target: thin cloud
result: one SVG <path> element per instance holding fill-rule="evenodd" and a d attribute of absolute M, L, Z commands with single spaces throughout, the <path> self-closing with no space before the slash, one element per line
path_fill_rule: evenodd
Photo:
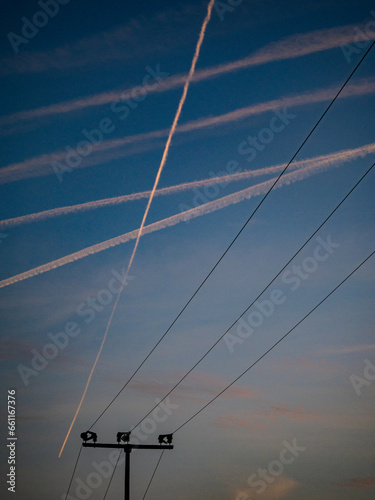
<path fill-rule="evenodd" d="M 0 75 L 44 73 L 50 71 L 65 71 L 80 68 L 90 69 L 99 65 L 126 64 L 155 55 L 170 54 L 171 39 L 175 45 L 184 45 L 189 42 L 193 36 L 186 27 L 201 15 L 200 9 L 184 4 L 180 10 L 171 9 L 151 15 L 131 19 L 126 23 L 115 28 L 76 40 L 46 51 L 32 52 L 25 51 L 25 47 L 21 44 L 19 53 L 0 60 Z M 160 33 L 169 35 L 161 37 Z"/>
<path fill-rule="evenodd" d="M 324 419 L 327 417 L 326 415 L 308 411 L 303 407 L 292 407 L 292 408 L 284 406 L 272 406 L 268 411 L 263 413 L 262 415 L 271 419 L 272 420 L 282 417 L 295 421 L 300 422 L 314 422 L 318 420 Z"/>
<path fill-rule="evenodd" d="M 333 429 L 343 431 L 350 431 L 357 428 L 365 428 L 371 425 L 371 417 L 359 415 L 355 417 L 309 410 L 302 406 L 294 407 L 284 403 L 279 403 L 265 409 L 254 409 L 250 411 L 241 412 L 236 415 L 225 415 L 220 417 L 216 420 L 214 425 L 224 428 L 230 428 L 236 431 L 246 430 L 251 431 L 258 429 L 267 430 L 275 427 L 275 422 L 278 422 L 278 426 L 283 425 L 296 424 L 300 425 L 304 424 L 317 426 L 320 429 Z"/>
<path fill-rule="evenodd" d="M 375 344 L 368 344 L 366 345 L 362 345 L 346 346 L 338 348 L 330 349 L 325 349 L 323 352 L 327 354 L 349 354 L 367 352 L 374 350 L 375 350 Z"/>
<path fill-rule="evenodd" d="M 375 488 L 375 477 L 368 477 L 364 478 L 360 477 L 361 478 L 353 478 L 343 482 L 338 483 L 334 483 L 336 486 L 343 487 L 358 489 L 370 489 Z"/>
<path fill-rule="evenodd" d="M 161 220 L 144 227 L 143 235 L 151 233 L 203 215 L 208 214 L 240 202 L 247 199 L 264 194 L 268 191 L 275 182 L 276 178 L 263 182 L 197 207 Z M 113 247 L 136 238 L 139 231 L 135 230 L 86 248 L 25 272 L 4 280 L 0 281 L 0 288 L 6 287 L 24 280 L 44 273 Z M 326 169 L 328 165 L 323 165 L 319 162 L 298 170 L 285 174 L 280 179 L 275 188 L 279 188 L 307 178 Z M 339 167 L 340 163 L 334 165 Z"/>
<path fill-rule="evenodd" d="M 371 426 L 372 422 L 371 416 L 359 414 L 349 416 L 335 413 L 333 408 L 326 410 L 328 412 L 310 411 L 301 406 L 299 407 L 293 407 L 283 403 L 280 403 L 265 410 L 257 411 L 252 412 L 252 416 L 254 423 L 264 423 L 268 425 L 271 421 L 273 427 L 275 421 L 281 421 L 292 422 L 300 424 L 312 424 L 319 428 L 329 430 L 352 431 L 359 428 L 366 428 Z"/>
<path fill-rule="evenodd" d="M 285 498 L 289 495 L 296 489 L 302 485 L 295 480 L 284 475 L 279 475 L 273 483 L 267 483 L 267 487 L 261 495 L 262 500 L 280 500 Z M 236 498 L 247 498 L 250 500 L 254 497 L 254 488 L 247 488 L 247 489 L 236 491 Z"/>
<path fill-rule="evenodd" d="M 202 118 L 179 125 L 176 129 L 176 133 L 185 133 L 206 128 L 222 126 L 257 115 L 267 112 L 285 108 L 289 108 L 328 101 L 336 94 L 338 88 L 329 88 L 288 97 L 281 98 L 241 108 L 225 114 L 207 118 Z M 0 184 L 36 177 L 55 174 L 51 166 L 55 162 L 64 162 L 66 155 L 66 150 L 53 153 L 46 154 L 17 163 L 6 166 L 0 169 Z M 92 148 L 94 152 L 76 168 L 83 168 L 101 163 L 101 158 L 94 153 L 112 152 L 111 156 L 106 155 L 106 161 L 118 159 L 124 156 L 124 152 L 120 148 L 142 142 L 167 137 L 170 129 L 163 129 L 106 141 Z M 372 94 L 375 90 L 375 79 L 364 79 L 357 83 L 348 85 L 343 93 L 339 95 L 339 99 Z"/>
<path fill-rule="evenodd" d="M 18 361 L 18 362 L 22 359 L 27 359 L 28 356 L 30 356 L 30 352 L 35 346 L 28 340 L 17 341 L 11 338 L 6 338 L 2 340 L 2 348 L 0 354 L 0 359 L 4 362 L 10 361 L 14 362 Z"/>
<path fill-rule="evenodd" d="M 306 34 L 297 34 L 267 45 L 250 56 L 234 61 L 199 70 L 195 74 L 191 81 L 195 83 L 216 78 L 229 73 L 278 61 L 292 59 L 340 47 L 345 44 L 353 43 L 354 30 L 358 25 L 349 25 L 341 27 L 314 31 Z M 90 96 L 84 97 L 31 110 L 23 111 L 0 117 L 0 126 L 27 120 L 34 120 L 49 116 L 83 110 L 109 104 L 119 99 L 126 99 L 131 98 L 138 87 L 119 89 Z M 178 74 L 168 78 L 149 89 L 148 93 L 160 93 L 178 88 L 183 86 L 187 76 L 186 74 Z M 375 37 L 374 33 L 369 33 L 369 37 Z M 120 36 L 121 30 L 114 37 Z M 92 57 L 92 50 L 89 55 Z M 100 52 L 95 52 L 95 56 Z M 16 127 L 13 132 L 17 131 Z"/>
<path fill-rule="evenodd" d="M 312 371 L 317 373 L 321 375 L 325 373 L 336 372 L 343 367 L 337 363 L 333 363 L 324 359 L 319 358 L 318 361 L 313 361 L 309 359 L 305 358 L 299 358 L 297 359 L 290 359 L 284 360 L 284 365 L 289 369 L 291 368 L 305 374 Z"/>
<path fill-rule="evenodd" d="M 228 384 L 228 380 L 218 375 L 199 371 L 193 371 L 183 383 L 179 384 L 178 388 L 173 393 L 172 398 L 184 399 L 200 401 L 204 401 L 207 396 L 212 396 L 217 394 L 224 387 Z M 180 380 L 184 373 L 180 372 L 174 372 L 164 376 L 162 373 L 160 381 L 156 381 L 156 375 L 153 373 L 146 378 L 134 382 L 132 386 L 135 390 L 162 397 L 165 393 L 169 391 L 172 385 L 174 380 Z M 255 389 L 250 389 L 245 386 L 237 386 L 229 388 L 223 396 L 230 399 L 258 399 L 262 396 L 259 391 Z"/>
<path fill-rule="evenodd" d="M 220 428 L 228 429 L 232 429 L 259 430 L 263 430 L 266 428 L 264 423 L 255 423 L 253 415 L 249 415 L 246 417 L 240 417 L 231 415 L 227 416 L 219 416 L 213 425 Z"/>
<path fill-rule="evenodd" d="M 21 225 L 45 220 L 61 216 L 93 210 L 105 207 L 114 206 L 133 201 L 149 198 L 151 191 L 144 191 L 136 193 L 78 204 L 70 206 L 61 207 L 0 221 L 0 230 Z M 215 184 L 226 184 L 267 175 L 273 175 L 279 173 L 285 168 L 285 163 L 261 169 L 251 170 L 223 176 L 214 177 L 159 189 L 155 191 L 155 196 L 161 196 L 170 195 Z M 351 161 L 375 152 L 375 142 L 361 147 L 318 156 L 314 158 L 297 161 L 290 165 L 289 171 L 293 171 L 299 169 L 312 165 L 317 165 L 329 167 L 341 162 Z"/>

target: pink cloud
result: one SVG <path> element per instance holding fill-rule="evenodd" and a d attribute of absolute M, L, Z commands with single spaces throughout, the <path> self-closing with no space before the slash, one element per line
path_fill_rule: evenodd
<path fill-rule="evenodd" d="M 4 361 L 15 361 L 20 363 L 31 356 L 30 351 L 35 347 L 30 341 L 26 340 L 19 341 L 12 339 L 2 339 L 2 348 L 0 354 L 0 359 Z"/>
<path fill-rule="evenodd" d="M 228 381 L 222 377 L 204 372 L 193 372 L 180 384 L 172 394 L 176 397 L 186 400 L 192 400 L 202 402 L 218 394 L 228 385 Z M 176 372 L 160 376 L 153 374 L 144 379 L 135 380 L 132 386 L 136 390 L 153 394 L 160 397 L 167 393 L 186 373 L 180 372 Z M 247 399 L 257 399 L 261 397 L 260 392 L 249 388 L 245 386 L 236 386 L 227 390 L 222 396 L 226 398 Z"/>
<path fill-rule="evenodd" d="M 266 426 L 262 423 L 256 423 L 253 418 L 249 415 L 248 419 L 243 417 L 242 418 L 234 416 L 228 415 L 230 416 L 222 416 L 218 417 L 214 424 L 216 426 L 222 428 L 234 428 L 252 430 L 265 430 Z"/>
<path fill-rule="evenodd" d="M 366 427 L 370 425 L 373 417 L 361 415 L 355 417 L 341 414 L 333 414 L 314 411 L 310 411 L 301 406 L 295 407 L 290 407 L 285 404 L 282 403 L 272 406 L 268 409 L 254 412 L 252 418 L 266 423 L 281 419 L 298 423 L 313 423 L 321 428 L 330 429 L 352 430 L 354 429 Z"/>
<path fill-rule="evenodd" d="M 322 372 L 335 372 L 340 366 L 339 364 L 328 361 L 320 357 L 318 360 L 313 360 L 301 357 L 297 359 L 286 359 L 282 362 L 288 367 L 290 367 L 300 371 L 306 372 L 307 370 L 321 373 Z"/>
<path fill-rule="evenodd" d="M 316 412 L 312 412 L 308 411 L 302 406 L 296 407 L 288 407 L 285 405 L 280 406 L 271 406 L 269 410 L 264 411 L 260 413 L 261 416 L 274 420 L 281 417 L 300 422 L 311 422 L 328 418 L 329 416 L 324 414 L 320 414 Z"/>
<path fill-rule="evenodd" d="M 281 499 L 286 498 L 297 488 L 301 486 L 301 484 L 295 480 L 284 475 L 280 475 L 274 483 L 268 484 L 266 490 L 262 493 L 260 498 L 263 500 L 277 500 Z M 247 489 L 235 492 L 237 493 L 235 498 L 241 497 L 250 500 L 254 498 L 254 491 L 248 488 Z"/>
<path fill-rule="evenodd" d="M 362 489 L 368 489 L 375 488 L 375 477 L 369 477 L 365 478 L 353 478 L 347 481 L 341 482 L 339 483 L 335 483 L 336 486 L 353 488 Z"/>
<path fill-rule="evenodd" d="M 326 416 L 315 412 L 307 412 L 304 407 L 289 408 L 277 406 L 272 406 L 271 409 L 273 413 L 274 417 L 272 417 L 272 413 L 271 418 L 282 416 L 293 420 L 303 422 L 316 421 Z"/>
<path fill-rule="evenodd" d="M 345 346 L 336 348 L 326 349 L 323 351 L 327 354 L 351 354 L 359 352 L 366 352 L 364 353 L 371 351 L 375 349 L 375 344 L 369 344 L 365 345 L 359 345 Z"/>

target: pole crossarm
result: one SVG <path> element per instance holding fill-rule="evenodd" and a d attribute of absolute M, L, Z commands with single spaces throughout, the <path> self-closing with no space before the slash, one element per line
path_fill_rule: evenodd
<path fill-rule="evenodd" d="M 125 472 L 124 495 L 124 500 L 130 500 L 130 456 L 133 449 L 145 449 L 149 450 L 153 449 L 158 450 L 171 450 L 175 446 L 171 444 L 173 436 L 173 434 L 158 435 L 159 444 L 155 445 L 151 445 L 135 444 L 129 443 L 130 436 L 130 432 L 117 432 L 117 443 L 97 443 L 97 434 L 93 432 L 88 431 L 81 434 L 83 440 L 82 447 L 101 448 L 108 448 L 123 449 L 125 454 Z"/>
<path fill-rule="evenodd" d="M 173 449 L 175 445 L 142 445 L 132 444 L 126 443 L 128 444 L 112 443 L 87 443 L 85 442 L 81 444 L 83 447 L 106 448 L 111 448 L 124 449 L 124 451 L 130 451 L 133 449 L 157 449 L 162 450 L 169 449 Z"/>

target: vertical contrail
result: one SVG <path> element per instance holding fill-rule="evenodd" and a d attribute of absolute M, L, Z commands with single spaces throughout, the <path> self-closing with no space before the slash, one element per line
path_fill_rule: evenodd
<path fill-rule="evenodd" d="M 210 0 L 206 16 L 203 23 L 189 73 L 184 86 L 183 91 L 178 107 L 172 126 L 170 130 L 164 151 L 162 158 L 151 194 L 149 198 L 139 231 L 131 257 L 128 266 L 125 277 L 125 280 L 132 264 L 139 242 L 140 237 L 149 211 L 150 206 L 152 201 L 164 166 L 167 158 L 172 138 L 175 132 L 176 128 L 186 97 L 189 85 L 194 74 L 196 63 L 198 59 L 202 43 L 204 38 L 206 27 L 210 19 L 213 6 L 215 0 Z"/>
<path fill-rule="evenodd" d="M 195 71 L 196 62 L 197 62 L 207 26 L 211 16 L 212 10 L 215 0 L 210 0 L 207 10 L 207 13 L 202 25 L 192 62 L 190 70 L 184 86 L 183 91 L 173 123 L 169 133 L 164 151 L 156 177 L 137 236 L 136 240 L 123 281 L 115 302 L 97 355 L 90 373 L 82 396 L 61 448 L 59 455 L 60 458 L 66 443 L 81 407 L 88 389 L 93 373 L 95 369 L 101 353 L 119 300 L 135 255 L 146 219 L 164 166 L 167 158 L 172 138 L 175 132 L 176 128 L 186 97 L 189 86 Z"/>

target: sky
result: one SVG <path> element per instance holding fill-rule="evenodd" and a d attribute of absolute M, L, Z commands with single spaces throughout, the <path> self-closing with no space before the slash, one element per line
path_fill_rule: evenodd
<path fill-rule="evenodd" d="M 174 450 L 165 450 L 147 493 L 146 499 L 205 500 L 365 500 L 375 497 L 374 442 L 375 349 L 373 307 L 374 258 L 367 259 L 374 250 L 374 169 L 365 174 L 375 162 L 375 47 L 365 55 L 375 37 L 375 5 L 367 0 L 324 1 L 216 0 L 206 28 L 195 69 L 124 288 L 120 291 L 191 65 L 209 1 L 104 2 L 81 0 L 3 1 L 0 24 L 0 144 L 0 248 L 1 366 L 3 441 L 1 464 L 5 499 L 65 499 L 71 481 L 68 499 L 103 499 L 113 470 L 114 474 L 106 499 L 122 498 L 124 485 L 123 456 L 117 466 L 117 450 L 82 448 L 80 434 L 89 429 L 97 433 L 99 443 L 116 443 L 116 433 L 132 430 L 131 443 L 158 444 L 158 435 L 173 433 Z M 131 455 L 131 498 L 142 500 L 160 456 L 160 450 L 134 450 Z M 243 227 L 242 232 L 175 323 L 115 401 L 101 414 L 153 349 Z M 67 435 L 107 330 L 108 334 L 71 432 Z M 16 412 L 16 435 L 10 438 L 5 399 Z M 298 150 L 363 56 L 363 60 L 302 148 Z M 260 206 L 261 201 L 293 157 L 291 164 Z M 356 187 L 323 226 L 319 227 L 359 181 Z M 7 482 L 12 469 L 15 473 L 15 493 Z M 324 300 L 359 265 L 359 269 Z M 216 342 L 209 354 L 186 375 Z"/>

